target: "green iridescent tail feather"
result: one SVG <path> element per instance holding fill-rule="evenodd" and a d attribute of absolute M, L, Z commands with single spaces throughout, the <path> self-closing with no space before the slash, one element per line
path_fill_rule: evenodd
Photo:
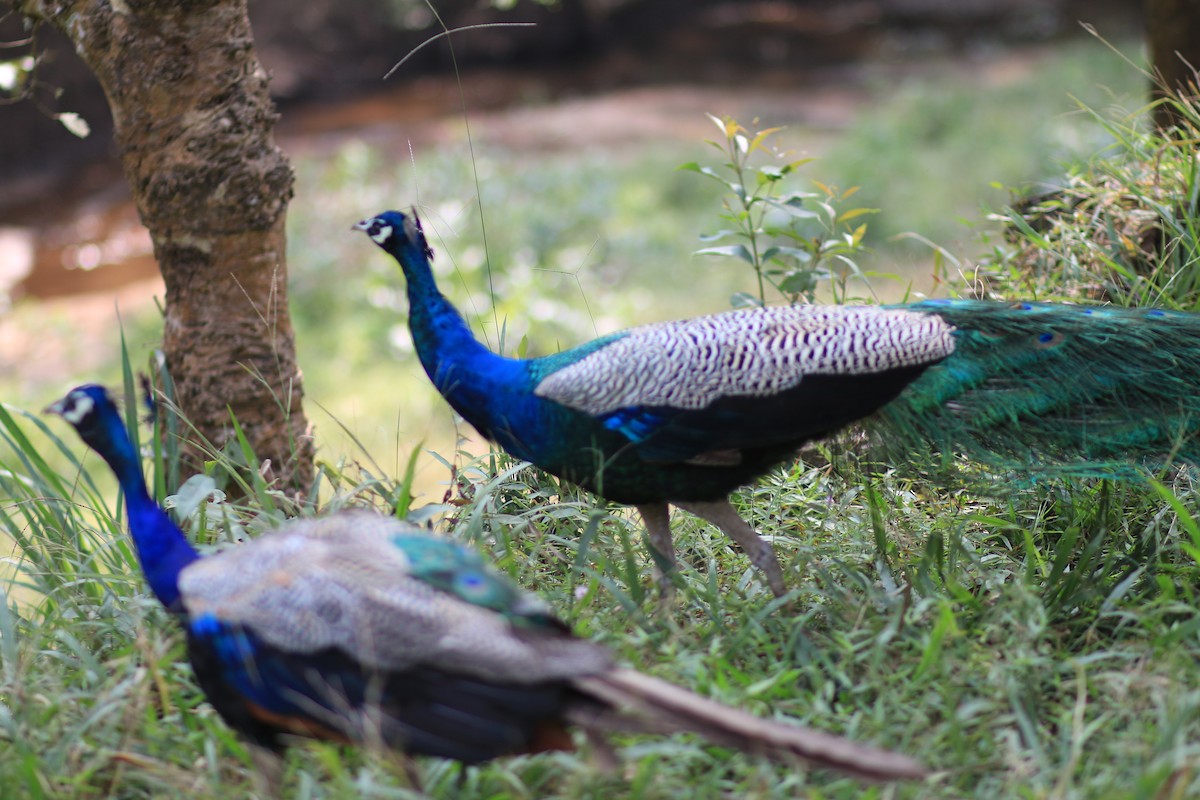
<path fill-rule="evenodd" d="M 867 424 L 891 464 L 903 455 L 934 450 L 948 460 L 960 454 L 986 468 L 1024 472 L 1033 477 L 1049 474 L 1085 477 L 1120 477 L 1177 463 L 1200 464 L 1200 315 L 1159 310 L 1035 303 L 1002 303 L 966 300 L 935 300 L 904 306 L 909 310 L 935 313 L 957 328 L 954 354 L 928 370 Z"/>

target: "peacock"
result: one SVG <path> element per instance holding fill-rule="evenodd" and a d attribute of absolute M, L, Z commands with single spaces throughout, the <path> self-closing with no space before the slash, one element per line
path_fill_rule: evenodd
<path fill-rule="evenodd" d="M 125 499 L 135 551 L 153 594 L 181 621 L 197 681 L 222 718 L 249 741 L 269 792 L 278 791 L 281 752 L 288 737 L 379 743 L 407 753 L 437 756 L 476 765 L 502 755 L 572 749 L 569 727 L 579 727 L 605 756 L 602 733 L 621 731 L 664 733 L 693 730 L 717 744 L 783 761 L 798 758 L 868 780 L 915 779 L 926 771 L 910 758 L 790 724 L 760 719 L 617 664 L 603 646 L 573 636 L 539 599 L 516 588 L 472 550 L 426 534 L 413 525 L 363 509 L 347 510 L 323 518 L 299 519 L 240 546 L 202 558 L 147 491 L 139 459 L 116 406 L 103 386 L 78 386 L 46 410 L 62 416 L 114 471 Z"/>
<path fill-rule="evenodd" d="M 900 306 L 798 306 L 757 308 L 632 328 L 547 357 L 504 359 L 476 341 L 460 314 L 438 290 L 429 264 L 433 255 L 416 214 L 387 211 L 355 225 L 398 261 L 406 277 L 410 327 L 419 358 L 438 391 L 480 433 L 514 455 L 612 501 L 636 507 L 644 521 L 650 546 L 668 566 L 674 565 L 668 505 L 675 505 L 716 525 L 744 550 L 777 596 L 786 593 L 782 570 L 773 549 L 732 509 L 728 495 L 793 456 L 800 446 L 872 415 L 871 429 L 885 449 L 969 455 L 997 469 L 1071 463 L 1084 473 L 1101 474 L 1114 465 L 1164 457 L 1194 462 L 1200 458 L 1200 315 L 1169 311 L 962 300 L 931 300 Z"/>

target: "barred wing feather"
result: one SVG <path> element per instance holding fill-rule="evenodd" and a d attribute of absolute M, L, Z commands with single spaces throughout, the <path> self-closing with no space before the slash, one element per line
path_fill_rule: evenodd
<path fill-rule="evenodd" d="M 845 423 L 844 406 L 828 404 L 828 393 L 844 385 L 863 384 L 884 375 L 922 369 L 954 352 L 953 328 L 938 316 L 876 307 L 824 306 L 793 306 L 733 312 L 645 326 L 620 334 L 572 359 L 559 357 L 536 386 L 535 394 L 593 416 L 639 445 L 641 456 L 652 461 L 698 461 L 742 448 L 765 446 L 819 435 Z"/>
<path fill-rule="evenodd" d="M 272 648 L 293 653 L 315 653 L 331 649 L 345 653 L 372 670 L 399 671 L 421 663 L 437 664 L 439 668 L 498 681 L 533 682 L 606 667 L 610 661 L 600 648 L 580 640 L 564 637 L 559 627 L 520 626 L 488 607 L 468 602 L 413 575 L 413 561 L 393 541 L 416 530 L 403 523 L 368 513 L 345 512 L 325 519 L 300 521 L 255 541 L 253 548 L 236 548 L 198 561 L 181 574 L 180 586 L 187 612 L 193 619 L 210 615 L 225 624 L 243 627 Z M 504 580 L 484 572 L 479 579 Z"/>

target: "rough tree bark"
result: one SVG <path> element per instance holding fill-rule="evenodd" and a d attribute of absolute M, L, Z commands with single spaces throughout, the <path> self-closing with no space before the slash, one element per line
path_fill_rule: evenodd
<path fill-rule="evenodd" d="M 151 233 L 155 254 L 166 284 L 165 354 L 182 414 L 214 445 L 221 449 L 232 439 L 231 409 L 262 461 L 270 459 L 273 475 L 287 488 L 304 490 L 312 481 L 312 444 L 301 406 L 302 389 L 287 306 L 284 222 L 294 178 L 286 158 L 273 142 L 272 131 L 277 116 L 267 91 L 268 78 L 255 55 L 245 0 L 14 0 L 17 11 L 55 26 L 66 34 L 103 85 L 114 120 L 114 135 L 141 219 Z M 193 460 L 201 455 L 189 447 Z"/>
<path fill-rule="evenodd" d="M 1159 80 L 1152 88 L 1153 97 L 1162 97 L 1164 87 L 1175 94 L 1196 96 L 1197 92 L 1196 69 L 1200 69 L 1200 3 L 1195 0 L 1145 0 L 1147 31 L 1151 62 Z M 1179 122 L 1172 104 L 1164 103 L 1155 108 L 1155 122 L 1158 127 L 1165 129 Z"/>

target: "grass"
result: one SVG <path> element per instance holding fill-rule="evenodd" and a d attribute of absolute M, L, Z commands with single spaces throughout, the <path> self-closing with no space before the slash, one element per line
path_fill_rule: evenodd
<path fill-rule="evenodd" d="M 1196 612 L 1198 496 L 1188 474 L 1158 492 L 1104 481 L 1025 491 L 1001 502 L 943 492 L 889 472 L 869 478 L 850 458 L 836 455 L 830 467 L 783 470 L 739 496 L 741 511 L 760 529 L 773 532 L 796 596 L 776 602 L 720 533 L 689 518 L 676 519 L 677 542 L 684 559 L 680 607 L 669 618 L 655 618 L 651 571 L 635 522 L 498 454 L 461 470 L 460 496 L 443 528 L 482 549 L 524 586 L 542 593 L 582 634 L 609 644 L 623 661 L 729 703 L 917 754 L 938 770 L 926 785 L 874 787 L 816 772 L 777 768 L 682 737 L 622 739 L 623 776 L 604 776 L 575 755 L 524 757 L 471 769 L 423 759 L 426 792 L 435 797 L 669 797 L 684 790 L 701 797 L 1180 797 L 1197 789 L 1200 620 Z M 36 607 L 6 604 L 0 612 L 0 779 L 14 797 L 218 797 L 250 791 L 249 763 L 244 749 L 215 717 L 190 680 L 177 627 L 145 592 L 114 504 L 89 479 L 97 459 L 61 475 L 19 446 L 27 461 L 3 464 L 3 489 L 14 501 L 0 509 L 0 523 L 23 543 L 20 581 L 47 599 Z M 410 797 L 399 763 L 385 756 L 326 745 L 303 745 L 291 751 L 286 780 L 297 797 Z M 327 472 L 327 507 L 354 503 L 380 506 L 397 492 L 396 483 Z M 231 512 L 254 532 L 276 519 L 259 496 Z M 183 522 L 195 540 L 210 548 L 226 535 L 197 511 Z M 16 441 L 41 420 L 12 413 L 0 417 L 0 432 Z M 78 447 L 52 430 L 45 435 L 71 453 Z"/>
<path fill-rule="evenodd" d="M 1191 311 L 1200 308 L 1200 175 L 1195 158 L 1195 141 L 1200 132 L 1200 107 L 1185 99 L 1170 97 L 1162 101 L 1176 110 L 1179 126 L 1170 132 L 1158 132 L 1148 125 L 1144 108 L 1097 113 L 1086 108 L 1106 137 L 1107 145 L 1089 159 L 1071 165 L 1052 189 L 1032 195 L 1001 213 L 1007 247 L 999 248 L 983 259 L 975 278 L 983 291 L 1040 295 L 1128 306 L 1155 306 Z"/>
<path fill-rule="evenodd" d="M 936 770 L 924 785 L 871 786 L 802 768 L 778 768 L 683 737 L 620 739 L 624 773 L 607 777 L 574 753 L 507 759 L 478 769 L 421 759 L 425 789 L 436 798 L 712 797 L 915 798 L 1180 798 L 1200 792 L 1200 616 L 1200 497 L 1193 473 L 1164 474 L 1160 485 L 1071 480 L 1007 491 L 946 490 L 920 476 L 920 467 L 880 472 L 837 450 L 825 449 L 822 467 L 791 465 L 738 494 L 736 504 L 753 526 L 772 535 L 796 593 L 777 602 L 720 532 L 680 514 L 674 525 L 682 567 L 679 607 L 665 619 L 653 616 L 652 572 L 635 519 L 498 454 L 459 454 L 456 439 L 427 429 L 448 416 L 423 380 L 396 381 L 417 368 L 401 331 L 403 307 L 392 265 L 355 237 L 325 235 L 330 208 L 360 208 L 360 215 L 406 201 L 411 170 L 363 144 L 348 144 L 330 161 L 301 161 L 293 223 L 293 306 L 309 391 L 362 440 L 383 467 L 323 441 L 320 509 L 353 503 L 391 508 L 414 487 L 404 475 L 416 441 L 438 439 L 417 454 L 419 484 L 457 464 L 452 504 L 416 502 L 414 514 L 436 520 L 438 530 L 479 547 L 518 582 L 548 599 L 580 633 L 608 644 L 624 662 L 732 704 L 918 755 Z M 226 798 L 251 792 L 249 755 L 202 699 L 183 659 L 182 636 L 142 585 L 107 470 L 58 423 L 47 424 L 19 403 L 0 407 L 0 530 L 19 545 L 0 610 L 0 782 L 5 797 Z M 483 156 L 487 249 L 472 231 L 474 181 L 458 156 L 422 158 L 420 184 L 440 188 L 422 204 L 438 242 L 447 290 L 504 349 L 546 352 L 617 323 L 696 312 L 697 297 L 666 290 L 702 275 L 714 310 L 747 281 L 742 269 L 680 260 L 718 203 L 695 176 L 670 171 L 684 154 L 625 155 L 615 166 L 597 156 Z M 399 762 L 384 754 L 313 743 L 291 750 L 286 785 L 296 798 L 413 797 Z M 242 505 L 200 502 L 181 524 L 202 549 L 223 546 L 303 510 L 255 485 Z M 153 338 L 153 319 L 130 320 L 135 362 Z M 499 307 L 491 312 L 483 253 L 491 252 Z M 96 377 L 120 385 L 123 365 L 117 361 Z M 900 205 L 917 206 L 937 188 L 926 184 Z M 920 103 L 879 109 L 877 122 Z M 167 466 L 159 453 L 148 463 L 158 473 Z M 817 162 L 827 178 L 840 161 Z M 328 292 L 334 266 L 340 292 Z"/>

